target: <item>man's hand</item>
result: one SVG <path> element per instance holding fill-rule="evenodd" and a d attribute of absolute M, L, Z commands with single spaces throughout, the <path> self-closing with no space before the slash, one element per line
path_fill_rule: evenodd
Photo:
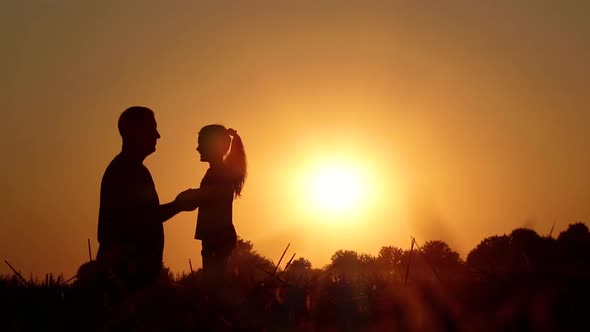
<path fill-rule="evenodd" d="M 180 211 L 191 211 L 195 210 L 198 206 L 198 201 L 197 197 L 198 189 L 188 189 L 178 194 L 174 201 L 174 203 Z"/>

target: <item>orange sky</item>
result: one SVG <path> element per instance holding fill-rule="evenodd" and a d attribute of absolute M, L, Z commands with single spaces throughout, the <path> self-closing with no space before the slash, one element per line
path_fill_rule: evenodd
<path fill-rule="evenodd" d="M 338 248 L 376 254 L 381 245 L 408 247 L 411 234 L 420 242 L 441 238 L 464 255 L 486 236 L 505 233 L 524 225 L 546 235 L 555 221 L 558 232 L 574 221 L 590 221 L 590 131 L 586 130 L 590 120 L 590 24 L 588 3 L 508 5 L 457 2 L 452 6 L 430 3 L 394 4 L 317 2 L 280 7 L 259 2 L 187 2 L 183 6 L 159 2 L 103 1 L 92 4 L 73 1 L 4 4 L 0 15 L 2 120 L 1 129 L 0 259 L 8 260 L 25 274 L 63 273 L 69 277 L 87 259 L 86 238 L 90 238 L 96 252 L 96 229 L 100 180 L 106 166 L 121 147 L 115 123 L 121 111 L 130 105 L 145 105 L 155 110 L 161 136 L 156 153 L 146 160 L 163 203 L 173 199 L 178 191 L 197 186 L 205 170 L 194 150 L 199 127 L 218 122 L 237 129 L 246 144 L 250 169 L 243 197 L 235 202 L 235 224 L 240 236 L 253 241 L 259 253 L 277 260 L 286 244 L 320 268 Z M 364 204 L 346 219 L 313 210 L 301 200 L 316 165 L 327 160 L 352 164 L 370 184 Z M 193 239 L 196 212 L 180 214 L 166 223 L 165 263 L 175 272 L 188 270 L 188 258 L 200 266 L 200 243 Z M 11 272 L 2 263 L 0 273 Z"/>

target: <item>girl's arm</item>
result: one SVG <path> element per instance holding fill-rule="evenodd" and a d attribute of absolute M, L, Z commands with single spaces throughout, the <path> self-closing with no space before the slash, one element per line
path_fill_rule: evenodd
<path fill-rule="evenodd" d="M 191 189 L 191 199 L 193 203 L 195 208 L 212 201 L 227 200 L 233 200 L 234 193 L 231 184 L 226 185 L 221 185 L 207 186 L 196 189 Z"/>

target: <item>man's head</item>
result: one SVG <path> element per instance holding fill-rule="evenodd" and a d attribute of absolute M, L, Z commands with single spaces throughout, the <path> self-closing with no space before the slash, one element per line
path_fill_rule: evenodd
<path fill-rule="evenodd" d="M 126 149 L 130 152 L 138 154 L 145 157 L 154 152 L 155 150 L 157 140 L 160 136 L 157 130 L 157 124 L 152 110 L 146 107 L 138 106 L 133 106 L 123 111 L 119 119 L 118 124 L 118 128 L 122 138 L 124 149 Z"/>

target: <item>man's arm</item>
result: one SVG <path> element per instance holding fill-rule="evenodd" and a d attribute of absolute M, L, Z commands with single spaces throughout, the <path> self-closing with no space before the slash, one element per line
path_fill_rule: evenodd
<path fill-rule="evenodd" d="M 194 211 L 197 207 L 194 197 L 196 189 L 188 189 L 178 194 L 174 201 L 165 204 L 161 204 L 158 208 L 157 212 L 158 218 L 162 223 L 168 220 L 180 212 L 185 211 Z"/>
<path fill-rule="evenodd" d="M 182 211 L 175 203 L 175 201 L 170 202 L 165 204 L 161 204 L 158 208 L 157 215 L 158 213 L 158 218 L 162 223 L 168 220 L 177 214 Z"/>

